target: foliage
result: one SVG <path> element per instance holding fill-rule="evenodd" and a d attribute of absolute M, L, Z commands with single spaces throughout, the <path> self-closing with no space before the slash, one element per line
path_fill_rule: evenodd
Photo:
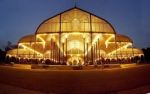
<path fill-rule="evenodd" d="M 150 62 L 150 47 L 146 48 L 144 48 L 142 49 L 144 53 L 144 58 L 145 62 L 148 62 L 146 63 Z"/>

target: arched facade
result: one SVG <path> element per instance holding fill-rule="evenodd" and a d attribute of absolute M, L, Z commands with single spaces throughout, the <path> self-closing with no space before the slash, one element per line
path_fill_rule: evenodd
<path fill-rule="evenodd" d="M 18 43 L 18 47 L 19 48 L 8 51 L 7 54 L 9 56 L 14 56 L 18 58 L 39 59 L 44 59 L 42 60 L 48 59 L 56 63 L 64 63 L 70 65 L 83 64 L 81 65 L 88 63 L 94 64 L 94 62 L 100 61 L 103 59 L 110 59 L 131 58 L 131 57 L 143 55 L 143 53 L 140 49 L 134 48 L 132 46 L 133 42 L 129 37 L 119 34 L 117 34 L 115 30 L 111 24 L 107 21 L 106 20 L 86 11 L 76 7 L 73 8 L 68 10 L 47 19 L 41 23 L 34 34 L 26 36 L 20 39 Z"/>

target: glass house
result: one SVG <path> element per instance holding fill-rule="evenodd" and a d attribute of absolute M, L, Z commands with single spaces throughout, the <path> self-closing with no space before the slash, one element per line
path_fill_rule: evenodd
<path fill-rule="evenodd" d="M 60 64 L 65 64 L 69 65 L 76 64 L 93 64 L 97 62 L 103 61 L 107 59 L 110 60 L 125 60 L 130 59 L 136 56 L 140 56 L 144 54 L 143 53 L 140 49 L 136 48 L 133 48 L 133 43 L 132 39 L 127 36 L 120 34 L 117 33 L 111 23 L 110 23 L 106 20 L 91 13 L 81 9 L 77 7 L 75 7 L 58 14 L 45 20 L 39 25 L 34 34 L 23 36 L 18 42 L 18 48 L 10 50 L 7 52 L 7 56 L 11 57 L 15 57 L 19 59 L 29 59 L 48 60 L 54 63 L 55 64 L 59 63 Z"/>

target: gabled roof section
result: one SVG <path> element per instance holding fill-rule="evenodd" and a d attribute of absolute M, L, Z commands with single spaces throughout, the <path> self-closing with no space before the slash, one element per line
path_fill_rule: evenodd
<path fill-rule="evenodd" d="M 35 35 L 27 35 L 23 37 L 17 42 L 20 43 L 26 43 L 31 42 L 35 42 L 35 38 L 36 40 Z"/>
<path fill-rule="evenodd" d="M 133 43 L 132 39 L 125 35 L 120 34 L 116 34 L 116 42 L 129 42 Z"/>
<path fill-rule="evenodd" d="M 39 25 L 35 33 L 38 34 L 44 33 L 61 32 L 71 32 L 75 31 L 76 33 L 76 31 L 81 32 L 92 32 L 90 31 L 94 32 L 107 33 L 116 33 L 115 30 L 111 24 L 106 20 L 93 14 L 89 12 L 84 10 L 77 7 L 74 7 L 72 8 L 60 13 L 45 20 Z"/>
<path fill-rule="evenodd" d="M 116 39 L 115 40 L 113 39 L 110 40 L 110 42 L 116 42 L 114 41 L 119 42 L 128 42 L 133 43 L 132 39 L 127 36 L 120 34 L 116 34 Z"/>

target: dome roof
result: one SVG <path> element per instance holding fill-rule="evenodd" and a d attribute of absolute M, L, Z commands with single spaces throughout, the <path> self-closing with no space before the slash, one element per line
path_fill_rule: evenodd
<path fill-rule="evenodd" d="M 23 37 L 17 42 L 20 43 L 33 42 L 35 42 L 35 35 L 27 35 Z"/>
<path fill-rule="evenodd" d="M 119 34 L 116 34 L 116 42 L 129 42 L 133 43 L 132 39 L 127 36 Z"/>
<path fill-rule="evenodd" d="M 79 8 L 75 7 L 73 8 L 72 8 L 68 10 L 58 14 L 54 16 L 47 19 L 40 24 L 36 31 L 36 34 L 58 32 L 89 32 L 93 31 L 91 32 L 109 33 L 114 34 L 115 32 L 115 31 L 112 25 L 106 20 L 93 14 Z"/>
<path fill-rule="evenodd" d="M 133 54 L 134 52 L 134 55 L 143 55 L 144 54 L 142 50 L 137 48 L 126 48 L 128 49 L 123 49 L 122 48 L 121 53 L 128 54 L 126 53 L 130 54 L 128 53 Z M 118 51 L 119 53 L 119 50 Z"/>
<path fill-rule="evenodd" d="M 129 42 L 133 43 L 132 39 L 127 36 L 120 34 L 116 34 L 116 39 L 115 40 L 113 39 L 110 40 L 110 42 L 115 42 L 113 41 L 120 42 Z"/>

